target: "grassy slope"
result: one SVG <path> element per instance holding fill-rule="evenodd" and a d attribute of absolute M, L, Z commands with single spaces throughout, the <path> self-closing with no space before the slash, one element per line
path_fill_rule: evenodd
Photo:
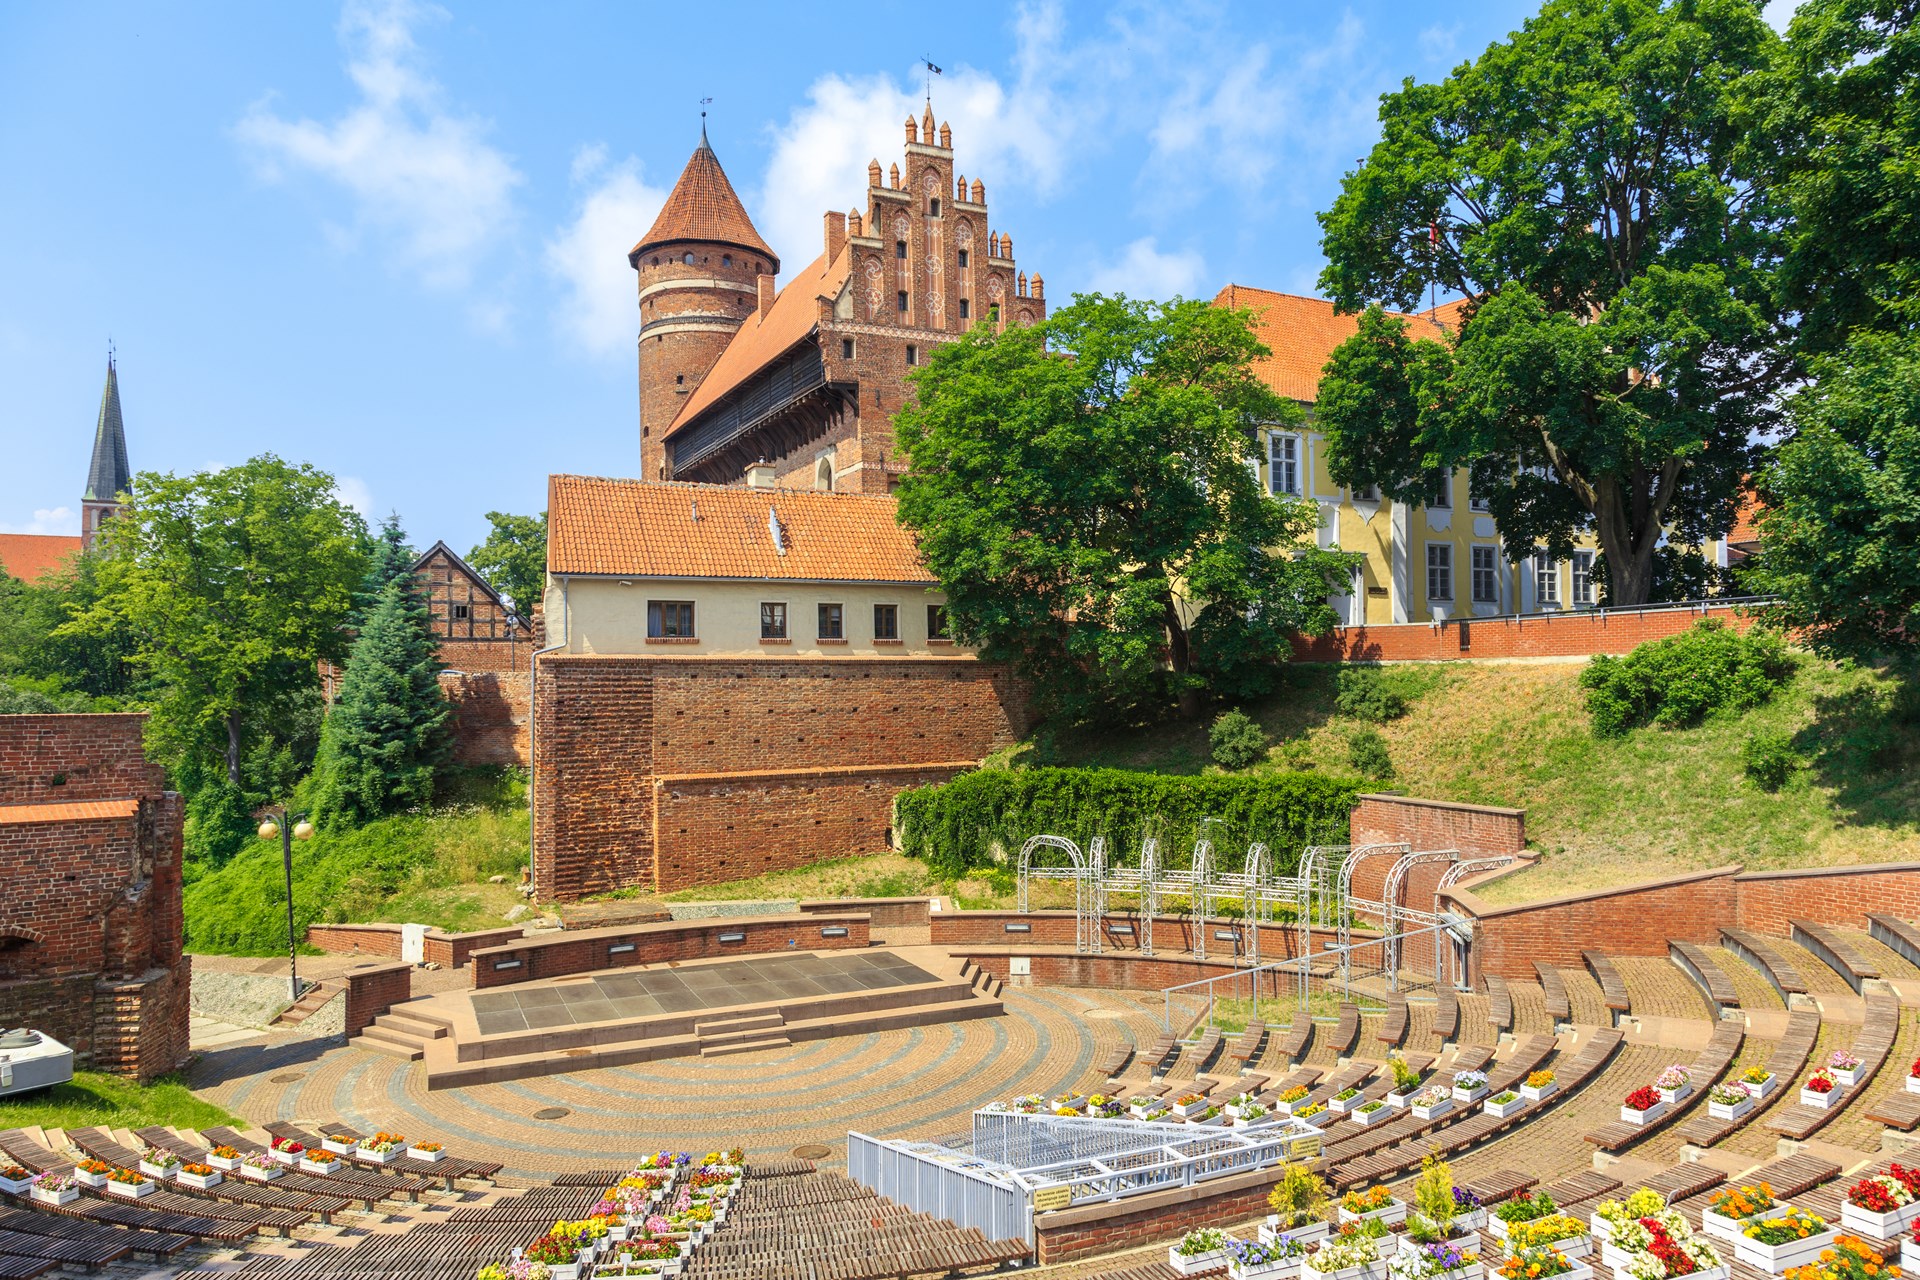
<path fill-rule="evenodd" d="M 30 1094 L 0 1098 L 0 1130 L 29 1126 L 70 1129 L 104 1125 L 134 1129 L 155 1125 L 194 1128 L 242 1123 L 223 1109 L 194 1096 L 180 1080 L 168 1076 L 144 1087 L 115 1076 L 79 1071 L 72 1082 Z"/>
<path fill-rule="evenodd" d="M 1592 738 L 1577 686 L 1581 663 L 1389 667 L 1391 677 L 1422 693 L 1405 719 L 1382 726 L 1398 775 L 1389 785 L 1419 796 L 1526 808 L 1529 838 L 1543 855 L 1541 866 L 1487 886 L 1485 896 L 1495 901 L 1520 901 L 1732 862 L 1763 868 L 1920 859 L 1920 746 L 1912 729 L 1888 722 L 1893 684 L 1883 676 L 1807 659 L 1788 689 L 1766 708 L 1679 731 L 1643 729 L 1615 742 Z M 1274 760 L 1344 767 L 1351 721 L 1334 713 L 1331 668 L 1296 668 L 1289 688 L 1252 710 L 1275 738 Z M 1010 753 L 1008 762 L 1086 764 L 1192 772 L 1209 766 L 1203 726 L 1162 727 L 1149 732 L 1084 739 L 1040 737 Z M 1789 732 L 1811 764 L 1778 793 L 1768 794 L 1744 779 L 1739 756 L 1746 737 L 1759 728 Z"/>

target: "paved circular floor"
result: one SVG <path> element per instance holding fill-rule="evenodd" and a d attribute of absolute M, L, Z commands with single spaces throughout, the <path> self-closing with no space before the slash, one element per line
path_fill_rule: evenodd
<path fill-rule="evenodd" d="M 251 1121 L 340 1119 L 365 1131 L 382 1129 L 438 1139 L 460 1154 L 503 1160 L 511 1174 L 529 1175 L 618 1164 L 645 1151 L 739 1145 L 760 1156 L 784 1155 L 799 1144 L 826 1144 L 840 1161 L 849 1129 L 880 1136 L 938 1137 L 967 1131 L 974 1107 L 1027 1092 L 1056 1092 L 1083 1082 L 1106 1051 L 1123 1039 L 1145 1044 L 1158 1033 L 1159 1019 L 1134 993 L 1079 989 L 1005 989 L 1002 1017 L 797 1043 L 789 1048 L 708 1059 L 690 1057 L 428 1093 L 419 1066 L 332 1041 L 276 1041 L 225 1047 L 206 1053 L 189 1077 L 198 1093 Z M 564 1118 L 542 1121 L 533 1113 L 554 1106 L 568 1109 Z"/>

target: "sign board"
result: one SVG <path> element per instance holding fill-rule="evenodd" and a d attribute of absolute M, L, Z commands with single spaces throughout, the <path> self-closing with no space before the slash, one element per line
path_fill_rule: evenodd
<path fill-rule="evenodd" d="M 1317 1134 L 1298 1137 L 1291 1141 L 1289 1154 L 1291 1159 L 1307 1161 L 1319 1158 L 1323 1149 L 1323 1136 Z"/>
<path fill-rule="evenodd" d="M 1073 1197 L 1073 1187 L 1069 1184 L 1056 1184 L 1036 1188 L 1032 1194 L 1032 1207 L 1036 1213 L 1065 1209 L 1071 1205 Z"/>

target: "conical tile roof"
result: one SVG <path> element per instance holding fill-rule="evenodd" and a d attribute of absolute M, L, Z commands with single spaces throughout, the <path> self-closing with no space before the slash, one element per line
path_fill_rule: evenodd
<path fill-rule="evenodd" d="M 131 489 L 131 479 L 115 364 L 110 357 L 102 398 L 84 500 L 110 503 L 118 495 Z"/>
<path fill-rule="evenodd" d="M 629 252 L 634 263 L 644 251 L 679 242 L 721 243 L 767 256 L 771 272 L 778 273 L 778 258 L 756 230 L 706 138 L 703 126 L 701 143 L 691 157 L 651 229 Z"/>

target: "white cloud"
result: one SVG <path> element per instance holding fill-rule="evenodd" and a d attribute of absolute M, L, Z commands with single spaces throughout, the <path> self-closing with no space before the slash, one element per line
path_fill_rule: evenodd
<path fill-rule="evenodd" d="M 1418 44 L 1424 58 L 1430 63 L 1451 63 L 1455 55 L 1461 28 L 1459 24 L 1444 26 L 1436 24 L 1422 30 L 1418 36 Z"/>
<path fill-rule="evenodd" d="M 631 357 L 637 325 L 635 277 L 624 255 L 654 221 L 668 193 L 643 181 L 638 161 L 630 157 L 609 169 L 605 145 L 595 144 L 576 152 L 571 169 L 574 186 L 586 189 L 574 220 L 556 231 L 544 248 L 546 266 L 561 282 L 565 295 L 553 318 L 561 333 L 593 357 Z"/>
<path fill-rule="evenodd" d="M 0 533 L 16 534 L 76 536 L 81 532 L 79 515 L 72 508 L 61 506 L 50 509 L 36 509 L 31 520 L 24 523 L 0 523 Z"/>
<path fill-rule="evenodd" d="M 357 512 L 364 518 L 370 518 L 374 503 L 370 488 L 363 479 L 353 476 L 337 476 L 335 482 L 335 495 L 336 499 Z"/>
<path fill-rule="evenodd" d="M 1196 249 L 1162 252 L 1157 248 L 1155 237 L 1139 238 L 1128 245 L 1120 259 L 1097 268 L 1090 274 L 1089 283 L 1092 290 L 1106 293 L 1123 292 L 1132 297 L 1165 300 L 1177 295 L 1190 296 L 1205 275 L 1206 267 L 1202 256 Z"/>
<path fill-rule="evenodd" d="M 291 173 L 311 174 L 344 188 L 353 198 L 353 217 L 324 229 L 330 240 L 353 247 L 367 231 L 384 241 L 398 262 L 432 286 L 459 287 L 469 282 L 475 259 L 496 245 L 516 220 L 512 191 L 524 180 L 509 158 L 486 141 L 486 122 L 445 109 L 442 87 L 422 70 L 413 31 L 423 20 L 446 18 L 444 10 L 402 0 L 382 4 L 348 3 L 338 28 L 349 53 L 345 69 L 359 90 L 359 100 L 331 122 L 286 118 L 257 103 L 236 126 L 236 136 L 253 151 L 263 179 L 278 182 Z"/>

